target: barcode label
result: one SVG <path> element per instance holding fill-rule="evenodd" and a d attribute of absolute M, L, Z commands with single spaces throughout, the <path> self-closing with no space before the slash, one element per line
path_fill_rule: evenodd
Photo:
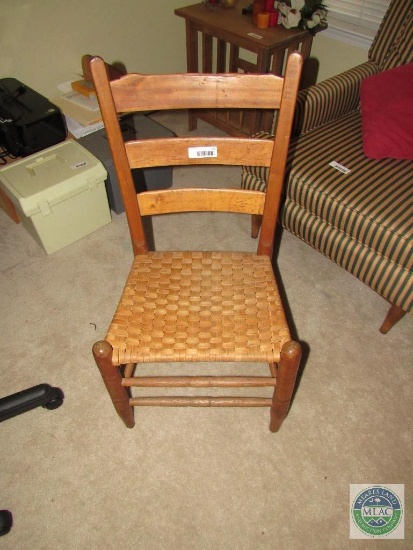
<path fill-rule="evenodd" d="M 334 168 L 338 170 L 344 174 L 348 174 L 350 171 L 350 169 L 349 169 L 335 161 L 332 161 L 329 165 Z"/>
<path fill-rule="evenodd" d="M 75 164 L 71 165 L 71 169 L 75 170 L 87 166 L 87 161 L 80 161 Z"/>
<path fill-rule="evenodd" d="M 216 145 L 211 147 L 189 147 L 188 150 L 188 158 L 192 158 L 196 159 L 208 157 L 210 158 L 215 157 L 215 159 L 218 155 L 217 153 L 217 149 Z"/>

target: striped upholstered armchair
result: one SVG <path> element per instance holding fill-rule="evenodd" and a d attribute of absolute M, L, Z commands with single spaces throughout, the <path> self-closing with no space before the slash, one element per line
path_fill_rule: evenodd
<path fill-rule="evenodd" d="M 374 159 L 366 156 L 363 147 L 360 89 L 363 81 L 369 77 L 413 62 L 413 0 L 392 0 L 369 52 L 368 61 L 350 70 L 301 91 L 298 99 L 284 192 L 285 196 L 281 217 L 283 227 L 297 236 L 371 287 L 392 305 L 380 329 L 384 334 L 407 312 L 413 310 L 413 160 L 392 158 Z M 266 173 L 264 168 L 245 166 L 242 173 L 242 188 L 266 190 Z M 332 160 L 350 170 L 346 175 L 329 165 Z M 259 229 L 259 218 L 252 223 L 252 235 L 257 236 Z M 263 140 L 272 136 L 262 134 Z"/>

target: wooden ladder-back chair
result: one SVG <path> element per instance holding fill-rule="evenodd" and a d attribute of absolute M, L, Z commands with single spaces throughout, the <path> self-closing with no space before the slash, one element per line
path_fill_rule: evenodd
<path fill-rule="evenodd" d="M 129 74 L 110 83 L 104 61 L 98 57 L 91 59 L 90 67 L 120 185 L 132 242 L 134 257 L 129 277 L 105 339 L 93 345 L 93 354 L 115 408 L 127 427 L 134 427 L 134 406 L 270 406 L 270 431 L 279 429 L 288 411 L 301 355 L 300 345 L 291 338 L 272 267 L 273 243 L 294 110 L 302 64 L 301 54 L 293 53 L 289 58 L 284 78 L 268 74 L 191 74 L 153 75 Z M 118 122 L 120 113 L 200 108 L 227 109 L 241 108 L 279 109 L 276 137 L 273 141 L 233 137 L 192 137 L 139 140 L 124 143 Z M 192 211 L 213 211 L 262 214 L 263 218 L 257 253 L 237 252 L 153 252 L 148 250 L 141 216 Z M 170 189 L 136 194 L 130 168 L 162 166 L 202 165 L 206 164 L 242 165 L 247 164 L 267 166 L 271 169 L 267 193 L 234 189 Z M 172 363 L 195 363 L 268 363 L 270 368 L 269 376 L 139 376 L 139 364 Z M 135 397 L 136 387 L 195 388 L 238 388 L 274 386 L 272 397 L 179 397 L 175 396 Z"/>

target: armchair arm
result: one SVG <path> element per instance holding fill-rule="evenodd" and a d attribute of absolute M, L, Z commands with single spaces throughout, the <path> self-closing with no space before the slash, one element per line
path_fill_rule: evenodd
<path fill-rule="evenodd" d="M 368 61 L 336 76 L 330 78 L 308 88 L 300 91 L 298 95 L 293 127 L 293 135 L 298 136 L 334 120 L 357 109 L 359 105 L 360 91 L 361 82 L 367 77 L 372 75 L 378 72 L 377 66 L 372 61 Z"/>

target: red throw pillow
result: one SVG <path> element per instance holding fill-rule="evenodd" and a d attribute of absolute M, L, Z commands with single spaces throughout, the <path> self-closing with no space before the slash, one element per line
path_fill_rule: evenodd
<path fill-rule="evenodd" d="M 413 160 L 413 62 L 387 71 L 382 72 L 367 78 L 361 84 L 361 101 L 363 148 L 365 155 L 375 159 L 392 158 Z"/>

